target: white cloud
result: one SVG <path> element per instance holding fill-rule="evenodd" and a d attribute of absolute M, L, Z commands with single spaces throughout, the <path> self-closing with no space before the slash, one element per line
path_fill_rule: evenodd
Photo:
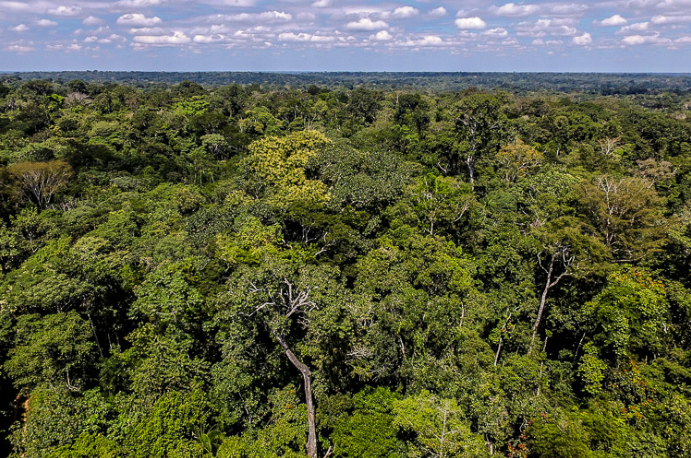
<path fill-rule="evenodd" d="M 59 24 L 57 22 L 49 20 L 50 19 L 41 19 L 37 21 L 36 20 L 36 24 L 42 27 L 51 27 L 56 26 Z"/>
<path fill-rule="evenodd" d="M 24 24 L 20 24 L 14 27 L 11 27 L 8 29 L 16 32 L 25 32 L 31 29 L 30 28 Z"/>
<path fill-rule="evenodd" d="M 159 5 L 163 3 L 163 0 L 120 0 L 115 5 L 119 7 L 134 8 L 147 7 Z"/>
<path fill-rule="evenodd" d="M 297 15 L 296 18 L 299 21 L 312 21 L 316 20 L 316 16 L 314 13 L 308 12 L 302 12 Z"/>
<path fill-rule="evenodd" d="M 426 36 L 418 43 L 422 46 L 436 46 L 443 45 L 444 41 L 438 36 Z"/>
<path fill-rule="evenodd" d="M 455 20 L 455 23 L 458 28 L 463 30 L 472 29 L 483 29 L 487 27 L 487 23 L 479 17 L 467 17 L 465 18 L 460 18 Z"/>
<path fill-rule="evenodd" d="M 490 8 L 490 11 L 497 16 L 520 17 L 536 14 L 540 13 L 540 8 L 538 5 L 528 4 L 523 4 L 507 3 L 500 7 L 494 6 Z"/>
<path fill-rule="evenodd" d="M 495 28 L 484 31 L 482 34 L 486 36 L 499 37 L 505 37 L 508 35 L 508 31 L 504 28 L 498 27 L 499 28 Z"/>
<path fill-rule="evenodd" d="M 593 41 L 591 36 L 590 33 L 586 32 L 581 35 L 572 37 L 572 43 L 579 46 L 586 46 L 592 44 Z"/>
<path fill-rule="evenodd" d="M 629 22 L 625 18 L 618 14 L 612 16 L 605 19 L 601 21 L 594 21 L 594 23 L 605 27 L 616 26 L 622 26 L 627 24 Z"/>
<path fill-rule="evenodd" d="M 675 43 L 684 44 L 686 44 L 691 43 L 691 36 L 685 36 L 674 40 Z"/>
<path fill-rule="evenodd" d="M 383 30 L 379 32 L 368 37 L 372 40 L 377 41 L 388 41 L 392 39 L 392 35 L 390 35 L 388 31 L 384 30 Z"/>
<path fill-rule="evenodd" d="M 638 45 L 645 44 L 648 40 L 648 39 L 653 37 L 647 37 L 639 35 L 631 35 L 633 36 L 628 36 L 623 39 L 622 42 L 623 43 L 627 45 Z"/>
<path fill-rule="evenodd" d="M 102 43 L 107 44 L 115 41 L 119 42 L 123 42 L 127 41 L 125 38 L 119 35 L 115 34 L 111 34 L 110 36 L 98 40 L 98 43 Z"/>
<path fill-rule="evenodd" d="M 653 35 L 633 35 L 625 37 L 621 40 L 623 44 L 632 46 L 648 44 L 659 45 L 671 45 L 675 43 L 671 39 L 662 37 L 657 33 Z"/>
<path fill-rule="evenodd" d="M 410 18 L 419 15 L 419 10 L 413 7 L 409 6 L 404 6 L 395 9 L 392 14 L 392 17 L 397 18 Z"/>
<path fill-rule="evenodd" d="M 273 22 L 284 22 L 292 20 L 292 14 L 284 12 L 274 11 L 266 11 L 268 12 L 256 13 L 242 13 L 231 15 L 218 15 L 208 16 L 206 19 L 207 22 L 222 22 L 226 21 L 233 22 L 253 22 L 251 23 L 262 22 L 266 23 Z"/>
<path fill-rule="evenodd" d="M 546 46 L 559 46 L 563 44 L 563 40 L 544 40 L 540 38 L 536 39 L 535 38 L 532 42 L 533 45 Z"/>
<path fill-rule="evenodd" d="M 658 25 L 670 24 L 691 23 L 691 16 L 687 15 L 681 16 L 673 16 L 657 15 L 659 16 L 654 16 L 651 20 L 652 23 Z"/>
<path fill-rule="evenodd" d="M 389 27 L 388 23 L 380 20 L 378 21 L 373 21 L 368 18 L 361 18 L 359 21 L 349 22 L 346 26 L 347 29 L 354 30 L 359 30 L 368 31 L 387 28 Z"/>
<path fill-rule="evenodd" d="M 154 36 L 150 35 L 136 36 L 132 39 L 136 43 L 142 44 L 163 45 L 167 45 L 184 44 L 189 43 L 192 41 L 185 33 L 181 32 L 176 32 L 170 36 L 166 35 L 162 36 Z"/>
<path fill-rule="evenodd" d="M 651 36 L 632 35 L 634 36 L 625 37 L 622 42 L 627 45 L 640 45 L 645 44 L 664 45 L 668 45 L 673 44 L 672 40 L 668 38 L 664 38 L 656 34 Z"/>
<path fill-rule="evenodd" d="M 336 37 L 329 36 L 315 35 L 307 33 L 301 33 L 297 34 L 290 32 L 286 33 L 281 33 L 278 37 L 279 41 L 294 42 L 331 42 L 336 40 Z"/>
<path fill-rule="evenodd" d="M 320 8 L 325 8 L 331 6 L 331 0 L 318 0 L 313 3 L 312 4 L 313 7 Z"/>
<path fill-rule="evenodd" d="M 144 27 L 142 28 L 131 28 L 129 31 L 130 34 L 135 35 L 165 35 L 168 31 L 160 27 Z"/>
<path fill-rule="evenodd" d="M 574 26 L 578 24 L 578 21 L 573 19 L 563 18 L 561 19 L 539 19 L 534 22 L 527 21 L 517 24 L 515 28 L 517 35 L 522 36 L 528 36 L 538 38 L 551 35 L 552 36 L 574 36 L 578 34 L 578 29 Z"/>
<path fill-rule="evenodd" d="M 199 0 L 199 3 L 202 3 L 214 6 L 223 7 L 251 7 L 256 4 L 256 0 Z"/>
<path fill-rule="evenodd" d="M 158 24 L 162 22 L 160 18 L 155 16 L 153 17 L 147 17 L 142 14 L 136 13 L 131 13 L 120 16 L 117 20 L 116 23 L 120 25 L 141 26 L 150 26 Z"/>
<path fill-rule="evenodd" d="M 545 15 L 565 17 L 572 17 L 578 15 L 589 8 L 587 5 L 574 3 L 557 3 L 559 2 L 540 4 L 542 5 L 521 3 L 517 4 L 512 2 L 499 6 L 493 6 L 488 9 L 493 15 L 508 17 L 523 17 L 539 15 Z"/>
<path fill-rule="evenodd" d="M 554 16 L 572 17 L 581 13 L 589 9 L 589 6 L 584 4 L 574 4 L 576 3 L 567 4 L 555 3 L 555 4 L 546 6 L 545 11 L 547 13 Z"/>
<path fill-rule="evenodd" d="M 630 32 L 636 32 L 647 31 L 649 28 L 649 22 L 638 22 L 640 23 L 635 23 L 621 28 L 620 30 L 615 33 L 619 34 L 626 34 Z"/>
<path fill-rule="evenodd" d="M 35 50 L 35 48 L 31 46 L 21 45 L 10 45 L 6 47 L 5 46 L 5 50 L 12 52 L 21 53 L 30 52 Z"/>
<path fill-rule="evenodd" d="M 395 43 L 396 46 L 407 47 L 432 47 L 443 46 L 446 44 L 442 38 L 438 36 L 434 35 L 426 36 L 419 39 L 409 39 L 404 42 L 399 42 Z"/>
<path fill-rule="evenodd" d="M 89 16 L 83 20 L 82 23 L 83 25 L 92 26 L 99 25 L 103 23 L 103 20 L 97 17 L 93 16 Z"/>
<path fill-rule="evenodd" d="M 193 39 L 194 43 L 205 43 L 203 44 L 210 43 L 221 42 L 226 41 L 226 36 L 222 34 L 215 34 L 213 35 L 195 35 Z"/>
<path fill-rule="evenodd" d="M 27 2 L 13 1 L 0 1 L 0 8 L 3 12 L 16 11 L 31 11 L 36 10 L 34 6 Z"/>
<path fill-rule="evenodd" d="M 86 43 L 91 43 L 99 41 L 97 36 L 89 36 L 84 39 L 85 44 Z"/>
<path fill-rule="evenodd" d="M 431 10 L 427 13 L 428 16 L 433 17 L 444 17 L 448 14 L 446 9 L 442 6 Z"/>
<path fill-rule="evenodd" d="M 271 21 L 276 20 L 285 21 L 289 21 L 292 19 L 292 15 L 290 13 L 275 11 L 270 11 L 266 12 L 260 13 L 255 18 L 261 21 Z"/>
<path fill-rule="evenodd" d="M 47 10 L 47 13 L 54 15 L 61 16 L 74 16 L 80 14 L 82 10 L 82 8 L 78 6 L 59 6 L 56 8 Z"/>

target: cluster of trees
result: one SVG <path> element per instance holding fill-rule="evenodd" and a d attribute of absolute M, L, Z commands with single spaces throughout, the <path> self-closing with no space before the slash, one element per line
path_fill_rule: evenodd
<path fill-rule="evenodd" d="M 691 126 L 683 104 L 642 106 L 635 98 L 532 96 L 469 89 L 461 93 L 340 89 L 312 85 L 303 90 L 263 90 L 258 85 L 206 88 L 190 81 L 143 90 L 127 85 L 33 80 L 0 86 L 0 369 L 7 441 L 15 457 L 373 457 L 678 457 L 691 456 Z"/>

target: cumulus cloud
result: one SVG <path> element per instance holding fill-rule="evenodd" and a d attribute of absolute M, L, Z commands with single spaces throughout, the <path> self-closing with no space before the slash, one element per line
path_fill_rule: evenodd
<path fill-rule="evenodd" d="M 691 23 L 691 15 L 674 16 L 658 15 L 652 18 L 651 21 L 654 24 L 659 25 L 674 24 L 678 24 Z"/>
<path fill-rule="evenodd" d="M 312 21 L 316 20 L 316 16 L 314 13 L 308 12 L 302 12 L 297 15 L 296 18 L 299 21 Z"/>
<path fill-rule="evenodd" d="M 144 27 L 142 28 L 133 28 L 129 30 L 129 33 L 133 35 L 165 35 L 168 31 L 160 27 Z"/>
<path fill-rule="evenodd" d="M 540 13 L 540 8 L 538 5 L 528 4 L 523 4 L 507 3 L 499 7 L 494 6 L 489 9 L 494 14 L 498 16 L 517 17 L 523 17 Z"/>
<path fill-rule="evenodd" d="M 632 32 L 638 32 L 647 31 L 649 28 L 649 22 L 638 22 L 640 23 L 635 23 L 621 28 L 620 30 L 615 33 L 619 34 L 626 34 Z"/>
<path fill-rule="evenodd" d="M 391 15 L 392 17 L 397 18 L 410 18 L 419 15 L 419 10 L 413 7 L 409 6 L 404 6 L 395 9 Z"/>
<path fill-rule="evenodd" d="M 36 10 L 34 6 L 27 2 L 11 1 L 0 1 L 0 11 L 5 12 L 28 11 Z"/>
<path fill-rule="evenodd" d="M 123 42 L 127 41 L 125 38 L 119 35 L 115 34 L 111 34 L 110 36 L 103 38 L 97 40 L 98 43 L 107 44 L 114 42 Z"/>
<path fill-rule="evenodd" d="M 568 4 L 554 3 L 556 4 L 549 5 L 545 8 L 544 12 L 551 15 L 556 16 L 564 16 L 569 17 L 574 16 L 588 10 L 588 6 L 584 4 L 578 4 L 574 3 Z"/>
<path fill-rule="evenodd" d="M 68 45 L 60 44 L 50 44 L 46 45 L 46 49 L 50 50 L 59 51 L 74 52 L 82 50 L 82 46 L 78 44 L 74 43 Z"/>
<path fill-rule="evenodd" d="M 373 21 L 369 18 L 362 18 L 357 21 L 350 22 L 346 24 L 346 28 L 350 30 L 357 30 L 368 31 L 387 28 L 389 27 L 388 23 L 380 20 L 378 21 Z"/>
<path fill-rule="evenodd" d="M 11 27 L 8 29 L 16 32 L 25 32 L 29 30 L 31 28 L 24 24 L 20 24 L 14 27 Z"/>
<path fill-rule="evenodd" d="M 181 32 L 176 32 L 172 35 L 165 35 L 159 36 L 149 35 L 135 36 L 133 39 L 134 42 L 139 44 L 162 45 L 169 45 L 186 44 L 192 41 L 185 33 Z"/>
<path fill-rule="evenodd" d="M 313 7 L 320 8 L 325 8 L 331 6 L 331 0 L 318 0 L 313 3 L 312 4 Z"/>
<path fill-rule="evenodd" d="M 483 29 L 487 27 L 487 23 L 479 17 L 466 17 L 464 18 L 459 18 L 455 20 L 455 23 L 458 28 L 463 30 L 474 29 Z"/>
<path fill-rule="evenodd" d="M 606 27 L 615 26 L 622 26 L 627 24 L 629 22 L 625 18 L 618 14 L 613 15 L 601 21 L 594 21 L 594 24 Z"/>
<path fill-rule="evenodd" d="M 484 31 L 482 34 L 486 36 L 497 37 L 505 37 L 508 35 L 508 31 L 504 28 L 498 27 L 499 28 L 495 28 Z"/>
<path fill-rule="evenodd" d="M 396 46 L 409 47 L 430 47 L 443 46 L 446 44 L 442 38 L 438 36 L 434 35 L 429 35 L 418 39 L 409 39 L 404 42 L 400 42 L 396 43 Z"/>
<path fill-rule="evenodd" d="M 426 36 L 419 40 L 419 44 L 423 46 L 436 46 L 443 45 L 444 43 L 443 39 L 438 36 Z"/>
<path fill-rule="evenodd" d="M 581 35 L 572 37 L 572 43 L 579 46 L 586 46 L 592 44 L 593 40 L 590 34 L 591 33 L 586 32 Z"/>
<path fill-rule="evenodd" d="M 306 33 L 302 33 L 296 34 L 292 32 L 282 33 L 278 36 L 279 41 L 294 42 L 330 42 L 338 40 L 336 37 L 329 36 L 317 35 Z"/>
<path fill-rule="evenodd" d="M 544 40 L 540 38 L 536 39 L 535 38 L 532 42 L 533 45 L 542 46 L 559 46 L 563 44 L 563 40 Z"/>
<path fill-rule="evenodd" d="M 388 41 L 390 40 L 394 37 L 388 33 L 390 32 L 383 30 L 379 32 L 368 37 L 372 40 L 377 41 Z"/>
<path fill-rule="evenodd" d="M 222 42 L 227 40 L 226 36 L 222 34 L 202 35 L 199 34 L 194 36 L 193 41 L 196 43 L 201 43 L 205 44 L 212 43 Z"/>
<path fill-rule="evenodd" d="M 120 16 L 117 20 L 116 23 L 120 25 L 137 26 L 150 26 L 158 24 L 162 22 L 160 18 L 155 16 L 153 17 L 147 17 L 142 14 L 136 13 L 131 13 Z"/>
<path fill-rule="evenodd" d="M 130 8 L 137 8 L 155 6 L 162 4 L 165 0 L 120 0 L 115 5 L 119 7 Z"/>
<path fill-rule="evenodd" d="M 200 3 L 202 3 L 214 6 L 223 7 L 251 7 L 256 4 L 256 0 L 199 0 Z"/>
<path fill-rule="evenodd" d="M 59 6 L 56 8 L 47 10 L 48 14 L 59 16 L 75 16 L 81 13 L 82 8 L 78 6 Z"/>
<path fill-rule="evenodd" d="M 57 22 L 49 20 L 50 19 L 41 19 L 35 22 L 38 26 L 45 27 L 51 27 L 56 26 L 59 24 Z"/>
<path fill-rule="evenodd" d="M 446 9 L 442 6 L 431 10 L 427 13 L 428 16 L 437 18 L 444 17 L 448 14 Z"/>
<path fill-rule="evenodd" d="M 36 49 L 32 46 L 14 44 L 6 47 L 5 46 L 5 50 L 12 52 L 20 53 L 24 53 L 33 51 Z"/>
<path fill-rule="evenodd" d="M 103 23 L 103 20 L 97 17 L 93 16 L 89 16 L 83 20 L 82 24 L 89 26 L 94 26 L 99 25 Z"/>
<path fill-rule="evenodd" d="M 634 46 L 638 45 L 651 44 L 663 45 L 672 43 L 672 40 L 667 38 L 662 37 L 658 34 L 653 35 L 649 35 L 645 36 L 641 35 L 633 35 L 622 38 L 622 43 L 625 45 Z"/>
<path fill-rule="evenodd" d="M 533 22 L 527 21 L 517 24 L 515 28 L 517 35 L 522 36 L 528 36 L 538 38 L 546 36 L 574 36 L 579 33 L 575 26 L 578 21 L 571 19 L 539 19 Z"/>
<path fill-rule="evenodd" d="M 275 11 L 266 11 L 268 12 L 256 13 L 242 13 L 230 15 L 218 15 L 208 16 L 206 19 L 207 22 L 222 22 L 226 21 L 231 22 L 249 22 L 253 23 L 262 22 L 266 23 L 291 21 L 293 17 L 290 13 Z"/>
<path fill-rule="evenodd" d="M 498 16 L 509 17 L 523 17 L 539 15 L 545 15 L 565 17 L 571 17 L 579 14 L 587 10 L 589 6 L 578 3 L 558 3 L 532 4 L 518 3 L 520 4 L 513 3 L 507 3 L 501 6 L 494 6 L 489 8 L 490 13 Z"/>

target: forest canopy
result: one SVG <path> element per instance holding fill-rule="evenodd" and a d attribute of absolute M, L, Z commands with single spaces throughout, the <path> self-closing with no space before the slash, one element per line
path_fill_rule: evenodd
<path fill-rule="evenodd" d="M 288 74 L 301 84 L 250 82 L 228 85 L 187 81 L 143 84 L 84 79 L 5 77 L 0 85 L 0 407 L 4 444 L 12 457 L 456 457 L 690 457 L 691 450 L 691 97 L 685 77 L 640 79 L 612 92 L 597 84 L 604 76 L 535 76 L 553 82 L 545 91 L 496 83 L 446 87 L 441 74 L 433 85 L 372 84 L 371 78 L 390 76 L 348 74 L 328 81 Z"/>

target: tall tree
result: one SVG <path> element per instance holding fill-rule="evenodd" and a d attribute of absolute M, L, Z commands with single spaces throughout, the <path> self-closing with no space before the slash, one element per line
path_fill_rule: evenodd
<path fill-rule="evenodd" d="M 475 165 L 478 158 L 483 155 L 495 153 L 499 149 L 500 143 L 504 134 L 505 118 L 501 110 L 502 106 L 502 98 L 497 95 L 478 93 L 464 98 L 455 106 L 452 115 L 455 125 L 455 130 L 457 137 L 459 154 L 463 157 L 468 170 L 470 185 L 475 183 Z"/>
<path fill-rule="evenodd" d="M 69 164 L 63 161 L 52 161 L 50 162 L 23 162 L 15 164 L 10 167 L 10 173 L 14 176 L 18 183 L 20 192 L 26 200 L 34 202 L 40 209 L 44 209 L 51 201 L 54 195 L 63 187 L 67 184 L 73 173 Z"/>

